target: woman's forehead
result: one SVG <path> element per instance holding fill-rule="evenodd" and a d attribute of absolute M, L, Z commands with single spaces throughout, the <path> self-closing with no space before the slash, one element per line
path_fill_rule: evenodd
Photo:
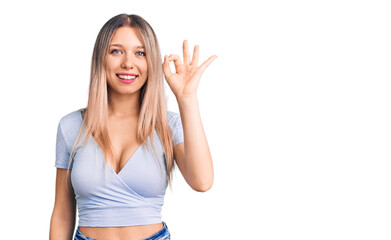
<path fill-rule="evenodd" d="M 138 47 L 143 46 L 142 42 L 135 28 L 130 27 L 126 26 L 121 26 L 123 27 L 120 27 L 115 31 L 111 40 L 110 45 L 120 45 L 124 47 L 130 46 L 133 47 L 137 46 Z"/>

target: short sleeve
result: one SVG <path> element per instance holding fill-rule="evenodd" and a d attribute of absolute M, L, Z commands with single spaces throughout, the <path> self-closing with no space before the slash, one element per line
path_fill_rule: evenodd
<path fill-rule="evenodd" d="M 180 115 L 178 113 L 170 112 L 171 116 L 170 115 L 169 123 L 173 133 L 173 139 L 172 137 L 173 145 L 175 146 L 183 142 L 184 142 L 183 128 Z"/>
<path fill-rule="evenodd" d="M 55 167 L 59 168 L 68 169 L 69 158 L 70 154 L 67 148 L 67 145 L 65 140 L 64 135 L 61 128 L 61 126 L 59 123 L 57 131 L 56 150 L 56 154 Z M 73 164 L 71 164 L 70 169 L 71 169 Z"/>

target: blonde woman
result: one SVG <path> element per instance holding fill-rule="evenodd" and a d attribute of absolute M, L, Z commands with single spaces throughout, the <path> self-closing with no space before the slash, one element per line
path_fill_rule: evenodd
<path fill-rule="evenodd" d="M 78 210 L 79 221 L 74 239 L 126 240 L 147 239 L 171 239 L 167 225 L 161 218 L 161 210 L 166 189 L 171 183 L 171 175 L 175 162 L 186 181 L 194 190 L 204 192 L 211 188 L 213 181 L 213 166 L 211 156 L 201 120 L 196 93 L 202 73 L 217 56 L 212 56 L 199 66 L 199 47 L 195 46 L 192 58 L 189 52 L 187 41 L 183 41 L 183 63 L 178 55 L 164 56 L 163 64 L 157 39 L 151 26 L 142 18 L 136 15 L 120 14 L 109 20 L 102 28 L 97 37 L 93 52 L 89 91 L 88 106 L 68 114 L 61 118 L 57 128 L 56 160 L 55 165 L 57 169 L 55 202 L 50 225 L 50 240 L 72 239 L 75 229 L 76 205 Z M 164 89 L 163 74 L 177 100 L 180 114 L 167 110 Z M 169 62 L 175 63 L 175 73 L 171 72 Z"/>

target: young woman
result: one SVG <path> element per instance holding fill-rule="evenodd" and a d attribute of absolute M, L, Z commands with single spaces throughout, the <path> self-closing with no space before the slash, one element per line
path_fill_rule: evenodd
<path fill-rule="evenodd" d="M 196 191 L 207 191 L 213 185 L 213 165 L 207 141 L 201 121 L 196 92 L 202 73 L 217 56 L 212 56 L 198 67 L 199 47 L 195 46 L 192 58 L 189 53 L 187 41 L 183 41 L 183 63 L 178 55 L 164 56 L 163 65 L 157 39 L 151 26 L 142 18 L 136 15 L 120 14 L 109 20 L 99 32 L 93 51 L 88 102 L 88 106 L 68 114 L 61 118 L 57 128 L 56 161 L 57 173 L 55 202 L 50 225 L 50 240 L 72 239 L 75 228 L 76 205 L 79 213 L 79 222 L 74 239 L 126 240 L 145 239 L 170 239 L 170 234 L 166 223 L 161 220 L 161 210 L 166 188 L 171 182 L 171 175 L 175 161 L 186 181 Z M 180 114 L 167 111 L 164 90 L 163 74 L 178 102 Z M 169 64 L 172 60 L 175 66 L 175 73 L 171 72 Z"/>

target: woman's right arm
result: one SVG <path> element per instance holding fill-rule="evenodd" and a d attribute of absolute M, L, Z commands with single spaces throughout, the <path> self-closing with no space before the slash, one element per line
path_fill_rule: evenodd
<path fill-rule="evenodd" d="M 76 206 L 76 202 L 74 193 L 73 188 L 70 181 L 70 175 L 67 179 L 67 169 L 57 168 L 56 179 L 55 201 L 52 215 L 50 225 L 49 240 L 72 240 L 73 235 L 75 226 Z M 71 170 L 68 171 L 71 172 Z"/>

